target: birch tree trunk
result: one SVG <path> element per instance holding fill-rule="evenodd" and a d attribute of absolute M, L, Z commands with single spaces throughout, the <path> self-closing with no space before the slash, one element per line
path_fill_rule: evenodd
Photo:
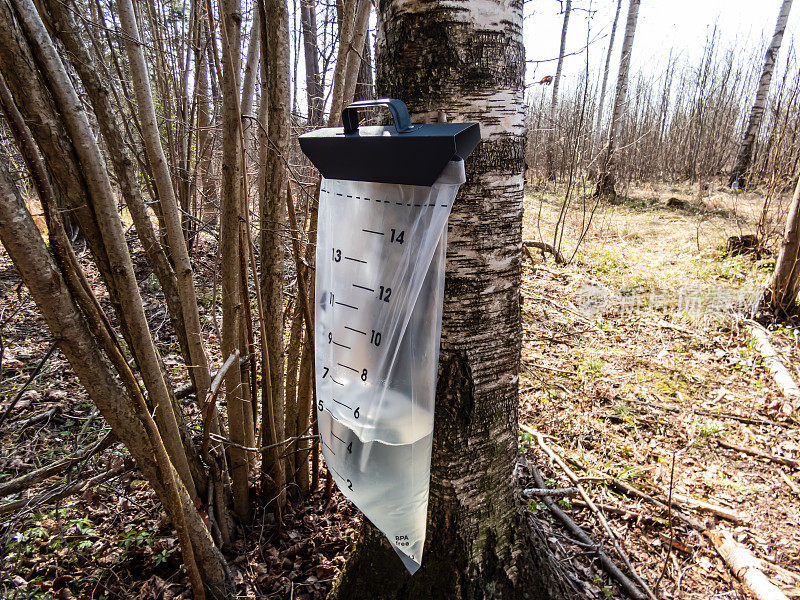
<path fill-rule="evenodd" d="M 366 522 L 356 548 L 330 595 L 330 599 L 403 599 L 570 598 L 541 536 L 536 536 L 516 499 L 512 475 L 517 444 L 518 378 L 522 334 L 519 295 L 521 269 L 524 145 L 524 50 L 522 42 L 522 2 L 487 0 L 478 7 L 462 0 L 380 0 L 378 7 L 377 76 L 378 95 L 403 98 L 417 121 L 436 117 L 441 109 L 451 121 L 480 121 L 483 140 L 466 163 L 467 177 L 450 216 L 441 349 L 436 404 L 426 548 L 421 569 L 411 578 L 382 535 Z"/>
<path fill-rule="evenodd" d="M 776 61 L 781 46 L 793 0 L 783 0 L 777 20 L 772 40 L 766 53 L 761 76 L 754 103 L 752 107 L 744 134 L 730 178 L 731 186 L 737 181 L 739 189 L 745 187 L 746 181 L 745 177 L 751 163 L 756 140 L 764 113 Z"/>
<path fill-rule="evenodd" d="M 564 58 L 569 21 L 572 8 L 572 0 L 566 0 L 566 4 L 564 8 L 564 13 L 557 66 L 552 85 L 552 97 L 550 109 L 549 124 L 548 126 L 549 130 L 547 148 L 547 171 L 546 176 L 548 180 L 555 179 L 555 148 L 557 137 L 555 118 L 558 99 L 558 93 Z"/>
<path fill-rule="evenodd" d="M 615 188 L 616 168 L 616 145 L 621 135 L 622 129 L 622 122 L 626 101 L 632 50 L 641 0 L 630 0 L 626 25 L 625 35 L 623 43 L 618 77 L 609 135 L 604 157 L 601 161 L 601 168 L 597 186 L 596 194 L 613 198 L 616 196 Z"/>
<path fill-rule="evenodd" d="M 608 49 L 606 57 L 597 112 L 595 127 L 595 134 L 593 137 L 593 145 L 595 139 L 599 139 L 601 132 L 607 86 L 611 62 L 619 17 L 621 10 L 622 0 L 617 0 L 617 5 L 614 19 L 611 31 Z"/>
<path fill-rule="evenodd" d="M 789 316 L 796 312 L 798 297 L 800 293 L 800 180 L 799 178 L 787 216 L 784 235 L 772 280 L 767 296 L 770 305 L 775 312 L 781 315 Z"/>

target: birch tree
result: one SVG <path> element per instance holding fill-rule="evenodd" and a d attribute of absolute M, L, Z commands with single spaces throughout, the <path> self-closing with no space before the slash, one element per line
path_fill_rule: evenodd
<path fill-rule="evenodd" d="M 600 173 L 595 194 L 615 198 L 616 158 L 616 146 L 622 134 L 622 119 L 626 103 L 631 57 L 638 16 L 641 0 L 630 0 L 621 57 L 611 122 L 607 144 L 601 159 Z"/>
<path fill-rule="evenodd" d="M 555 141 L 557 134 L 556 120 L 555 120 L 559 86 L 562 72 L 569 21 L 572 8 L 572 0 L 567 0 L 564 8 L 564 12 L 557 66 L 552 85 L 552 96 L 550 110 L 547 158 L 547 179 L 555 179 L 554 151 Z"/>
<path fill-rule="evenodd" d="M 733 170 L 730 177 L 730 185 L 736 183 L 740 189 L 746 185 L 746 174 L 752 161 L 755 144 L 764 114 L 772 78 L 778 54 L 781 46 L 793 0 L 783 0 L 778 16 L 774 33 L 769 47 L 766 53 L 762 71 L 754 102 L 752 106 Z"/>
<path fill-rule="evenodd" d="M 611 62 L 619 17 L 622 5 L 622 0 L 617 0 L 617 4 L 614 18 L 610 35 L 609 43 L 604 66 L 601 88 L 597 109 L 595 128 L 595 140 L 600 135 L 602 124 L 608 79 L 609 75 Z"/>
<path fill-rule="evenodd" d="M 425 560 L 420 570 L 411 579 L 393 550 L 368 522 L 363 525 L 361 537 L 330 597 L 334 599 L 525 598 L 569 598 L 541 538 L 533 535 L 527 518 L 515 500 L 512 474 L 517 444 L 518 378 L 522 333 L 519 301 L 525 124 L 524 119 L 524 51 L 522 41 L 522 3 L 488 0 L 478 6 L 465 2 L 406 0 L 384 0 L 378 4 L 377 85 L 379 96 L 402 97 L 418 122 L 436 118 L 442 110 L 450 120 L 480 121 L 483 140 L 467 162 L 467 178 L 450 217 L 441 350 L 438 380 Z"/>

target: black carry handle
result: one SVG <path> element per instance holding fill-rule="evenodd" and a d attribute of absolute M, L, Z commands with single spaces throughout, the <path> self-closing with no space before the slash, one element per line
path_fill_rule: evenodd
<path fill-rule="evenodd" d="M 350 104 L 342 111 L 342 120 L 345 134 L 353 133 L 357 131 L 359 122 L 358 109 L 363 108 L 384 106 L 388 108 L 393 117 L 395 129 L 399 133 L 406 133 L 412 130 L 413 127 L 410 121 L 410 116 L 407 107 L 403 101 L 396 99 L 385 98 L 381 99 L 357 101 Z"/>

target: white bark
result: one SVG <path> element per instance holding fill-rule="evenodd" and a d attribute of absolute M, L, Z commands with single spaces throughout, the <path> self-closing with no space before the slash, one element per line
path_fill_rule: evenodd
<path fill-rule="evenodd" d="M 772 40 L 766 53 L 761 76 L 755 99 L 738 153 L 734 169 L 731 175 L 731 183 L 739 181 L 739 187 L 743 187 L 744 177 L 750 165 L 757 135 L 763 116 L 776 61 L 781 46 L 793 0 L 783 0 L 776 24 Z"/>
<path fill-rule="evenodd" d="M 620 65 L 610 128 L 605 157 L 601 165 L 601 173 L 597 191 L 604 194 L 614 195 L 614 190 L 616 163 L 616 145 L 621 135 L 623 114 L 625 108 L 632 51 L 641 0 L 630 0 L 625 32 L 622 48 Z"/>

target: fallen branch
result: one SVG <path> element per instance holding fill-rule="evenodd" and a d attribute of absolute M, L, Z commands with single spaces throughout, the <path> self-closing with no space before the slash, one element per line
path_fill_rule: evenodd
<path fill-rule="evenodd" d="M 746 321 L 746 326 L 755 342 L 757 348 L 761 354 L 764 362 L 771 374 L 774 381 L 780 388 L 783 395 L 789 402 L 790 406 L 789 410 L 784 412 L 789 415 L 800 406 L 800 390 L 793 378 L 780 359 L 770 342 L 767 331 L 760 325 L 752 321 Z"/>
<path fill-rule="evenodd" d="M 724 441 L 720 439 L 717 442 L 719 446 L 753 456 L 765 459 L 772 462 L 794 468 L 800 468 L 800 460 L 773 455 L 753 448 L 741 446 Z"/>
<path fill-rule="evenodd" d="M 632 565 L 617 536 L 610 526 L 604 515 L 600 511 L 581 484 L 578 477 L 552 449 L 548 446 L 543 437 L 539 432 L 534 431 L 534 434 L 540 447 L 564 472 L 567 476 L 578 489 L 580 494 L 584 501 L 595 514 L 602 527 L 606 532 L 613 544 L 615 549 L 620 557 L 625 563 L 629 571 L 636 582 L 645 592 L 651 600 L 657 600 L 655 595 L 644 580 L 640 577 Z"/>
<path fill-rule="evenodd" d="M 27 419 L 16 421 L 13 424 L 17 426 L 19 431 L 21 431 L 32 425 L 48 420 L 57 414 L 60 410 L 60 406 L 53 406 L 48 410 L 33 416 Z"/>
<path fill-rule="evenodd" d="M 527 240 L 523 242 L 523 248 L 535 248 L 544 252 L 550 253 L 554 257 L 556 264 L 563 265 L 567 263 L 562 254 L 551 244 L 541 241 Z M 526 254 L 533 263 L 533 258 L 528 250 Z"/>
<path fill-rule="evenodd" d="M 237 348 L 228 358 L 214 377 L 210 385 L 203 412 L 202 455 L 208 463 L 208 450 L 210 430 L 213 417 L 217 414 L 216 403 L 216 398 L 219 393 L 223 381 L 227 372 L 237 360 L 239 356 L 239 351 Z"/>
<path fill-rule="evenodd" d="M 4 504 L 0 504 L 0 515 L 18 511 L 27 508 L 34 508 L 46 503 L 61 499 L 76 494 L 105 482 L 117 476 L 131 468 L 121 465 L 95 476 L 90 479 L 76 482 L 50 490 L 35 496 L 10 502 Z"/>
<path fill-rule="evenodd" d="M 578 481 L 581 482 L 592 480 L 605 483 L 620 493 L 649 503 L 657 507 L 668 514 L 670 510 L 669 506 L 664 502 L 606 473 L 600 472 L 599 476 L 579 478 Z M 703 524 L 691 517 L 679 511 L 673 505 L 672 515 L 685 523 L 685 524 L 699 532 L 704 532 L 706 528 Z M 588 474 L 589 470 L 586 466 L 573 459 L 570 458 L 566 459 L 577 468 Z M 522 430 L 535 436 L 537 432 L 527 426 L 520 424 Z"/>
<path fill-rule="evenodd" d="M 771 426 L 783 428 L 789 428 L 789 424 L 779 422 L 767 419 L 758 419 L 737 415 L 730 413 L 723 413 L 691 407 L 688 409 L 694 414 L 722 419 L 733 420 L 747 424 L 756 425 Z M 633 403 L 663 410 L 667 412 L 678 413 L 683 412 L 684 408 L 671 406 L 664 404 L 635 399 L 631 399 Z"/>
<path fill-rule="evenodd" d="M 186 398 L 192 394 L 196 392 L 194 384 L 195 383 L 189 382 L 174 389 L 173 393 L 176 399 L 182 399 Z M 240 366 L 246 364 L 249 360 L 250 356 L 248 355 L 240 358 Z M 219 372 L 212 375 L 212 380 L 216 378 Z"/>
<path fill-rule="evenodd" d="M 788 600 L 785 594 L 773 584 L 769 580 L 761 570 L 761 562 L 747 548 L 737 543 L 729 533 L 725 531 L 708 532 L 707 536 L 717 551 L 743 586 L 759 600 Z"/>
<path fill-rule="evenodd" d="M 61 473 L 78 463 L 87 459 L 94 455 L 103 451 L 113 444 L 117 440 L 110 430 L 105 436 L 93 445 L 83 448 L 72 455 L 8 481 L 0 484 L 0 498 L 20 492 L 27 488 L 48 478 Z"/>
<path fill-rule="evenodd" d="M 567 488 L 528 488 L 523 490 L 523 494 L 527 497 L 565 497 L 579 495 L 579 491 L 577 487 L 569 487 Z"/>
<path fill-rule="evenodd" d="M 684 505 L 689 505 L 696 509 L 710 513 L 735 523 L 742 523 L 746 520 L 743 515 L 734 510 L 691 497 L 685 496 L 673 492 L 672 497 L 676 503 Z"/>
<path fill-rule="evenodd" d="M 57 348 L 57 344 L 53 343 L 46 354 L 40 361 L 21 388 L 20 388 L 3 413 L 0 417 L 0 426 L 3 424 L 17 404 L 25 391 L 36 378 L 48 360 Z"/>
<path fill-rule="evenodd" d="M 567 529 L 573 537 L 583 544 L 596 550 L 599 561 L 604 569 L 620 586 L 630 597 L 636 600 L 642 600 L 646 597 L 641 591 L 592 540 L 571 518 L 558 507 L 551 497 L 544 496 L 543 501 L 551 512 Z M 544 489 L 544 483 L 538 469 L 534 466 L 532 472 L 537 486 Z"/>

